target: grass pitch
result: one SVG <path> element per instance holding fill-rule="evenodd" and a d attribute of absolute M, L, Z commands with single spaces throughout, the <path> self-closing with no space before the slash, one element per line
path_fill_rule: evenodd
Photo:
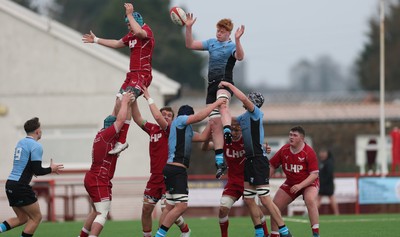
<path fill-rule="evenodd" d="M 320 217 L 320 236 L 325 237 L 378 237 L 382 236 L 389 237 L 400 237 L 400 214 L 377 214 L 375 215 L 369 214 L 367 215 L 346 215 L 334 216 L 326 215 Z M 55 223 L 45 222 L 40 225 L 34 236 L 37 237 L 74 237 L 78 236 L 84 222 L 63 222 Z M 101 235 L 103 237 L 142 237 L 141 225 L 140 221 L 108 221 L 105 226 Z M 220 232 L 217 218 L 185 218 L 192 231 L 191 237 L 220 237 Z M 235 217 L 230 218 L 229 233 L 229 237 L 249 237 L 254 236 L 254 230 L 251 221 L 249 217 Z M 285 221 L 294 237 L 311 237 L 311 232 L 308 217 L 296 216 L 294 217 L 286 217 Z M 1 234 L 1 237 L 19 237 L 23 227 L 19 227 Z M 178 237 L 180 233 L 179 229 L 174 225 L 168 233 L 168 236 Z M 153 234 L 155 234 L 157 223 L 154 223 Z M 270 228 L 269 222 L 268 227 Z"/>

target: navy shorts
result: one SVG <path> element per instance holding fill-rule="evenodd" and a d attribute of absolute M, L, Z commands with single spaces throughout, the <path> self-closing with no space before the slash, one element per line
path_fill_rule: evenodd
<path fill-rule="evenodd" d="M 183 167 L 172 165 L 167 164 L 164 168 L 163 172 L 165 181 L 166 189 L 166 191 L 170 194 L 188 194 L 188 180 L 187 169 Z"/>
<path fill-rule="evenodd" d="M 255 157 L 247 158 L 245 162 L 245 172 L 244 174 L 245 178 L 245 182 L 247 182 L 251 185 L 262 185 L 269 184 L 269 174 L 270 170 L 269 165 L 269 161 L 267 157 L 261 156 L 257 156 Z"/>
<path fill-rule="evenodd" d="M 7 180 L 6 185 L 6 193 L 9 203 L 10 206 L 15 207 L 27 206 L 37 202 L 37 198 L 32 188 L 29 184 L 23 184 L 17 181 Z"/>

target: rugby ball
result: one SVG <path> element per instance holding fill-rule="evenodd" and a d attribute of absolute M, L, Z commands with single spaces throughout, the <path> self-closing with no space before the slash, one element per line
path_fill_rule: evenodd
<path fill-rule="evenodd" d="M 186 19 L 186 14 L 184 10 L 178 7 L 172 7 L 170 10 L 170 17 L 172 21 L 174 24 L 182 26 L 185 25 Z"/>

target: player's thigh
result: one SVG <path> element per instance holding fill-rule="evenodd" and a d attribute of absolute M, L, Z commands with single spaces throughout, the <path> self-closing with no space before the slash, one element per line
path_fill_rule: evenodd
<path fill-rule="evenodd" d="M 279 188 L 275 194 L 273 200 L 273 201 L 275 204 L 281 211 L 287 207 L 293 200 L 290 195 L 288 195 L 285 191 L 280 188 Z"/>
<path fill-rule="evenodd" d="M 303 192 L 303 196 L 304 200 L 307 205 L 312 203 L 316 204 L 318 200 L 318 189 L 314 186 L 310 186 L 306 188 L 305 188 Z"/>
<path fill-rule="evenodd" d="M 36 202 L 35 203 L 25 206 L 21 207 L 22 210 L 28 215 L 30 219 L 36 220 L 40 220 L 42 217 L 39 204 L 40 203 Z"/>

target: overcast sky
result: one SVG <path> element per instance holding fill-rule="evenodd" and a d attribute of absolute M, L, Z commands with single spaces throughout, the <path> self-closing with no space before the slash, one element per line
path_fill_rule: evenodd
<path fill-rule="evenodd" d="M 269 85 L 276 87 L 287 87 L 289 83 L 289 71 L 291 67 L 303 58 L 313 61 L 322 55 L 329 55 L 344 68 L 348 68 L 353 63 L 367 39 L 368 27 L 368 18 L 378 15 L 379 0 L 305 0 L 301 1 L 295 0 L 256 0 L 252 1 L 234 0 L 172 0 L 171 5 L 182 7 L 185 11 L 194 13 L 197 18 L 193 31 L 195 40 L 204 40 L 215 36 L 215 25 L 218 20 L 224 18 L 231 18 L 235 25 L 235 30 L 241 24 L 245 25 L 246 29 L 242 39 L 242 44 L 244 48 L 247 74 L 247 79 L 254 83 L 265 82 Z"/>

